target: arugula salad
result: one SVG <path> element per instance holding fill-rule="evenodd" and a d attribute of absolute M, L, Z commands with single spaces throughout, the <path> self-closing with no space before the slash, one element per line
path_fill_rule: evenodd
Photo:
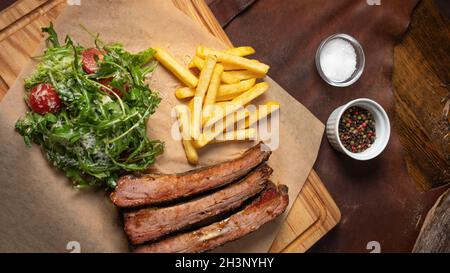
<path fill-rule="evenodd" d="M 23 137 L 25 142 L 29 147 L 33 143 L 41 146 L 42 150 L 52 164 L 63 171 L 76 188 L 96 185 L 115 188 L 118 177 L 128 172 L 145 170 L 154 163 L 156 157 L 164 151 L 164 144 L 158 140 L 152 140 L 147 137 L 147 122 L 150 115 L 154 113 L 161 99 L 145 82 L 146 76 L 155 69 L 157 62 L 153 57 L 155 51 L 151 48 L 135 54 L 128 52 L 119 44 L 106 45 L 95 34 L 95 47 L 87 48 L 77 44 L 68 36 L 62 45 L 51 23 L 50 26 L 41 30 L 48 34 L 47 42 L 48 46 L 43 55 L 38 57 L 39 63 L 35 72 L 25 80 L 25 101 L 31 110 L 16 122 L 16 129 Z"/>

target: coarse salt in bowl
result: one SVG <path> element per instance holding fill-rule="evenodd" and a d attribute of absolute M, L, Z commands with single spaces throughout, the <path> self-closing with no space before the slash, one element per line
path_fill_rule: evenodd
<path fill-rule="evenodd" d="M 365 64 L 365 58 L 363 48 L 356 39 L 347 34 L 335 34 L 322 41 L 317 50 L 315 60 L 318 72 L 324 81 L 333 86 L 340 87 L 349 86 L 358 80 L 362 74 Z"/>

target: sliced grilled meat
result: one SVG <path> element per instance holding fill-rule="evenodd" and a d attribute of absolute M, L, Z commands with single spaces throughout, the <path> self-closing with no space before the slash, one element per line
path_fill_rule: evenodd
<path fill-rule="evenodd" d="M 249 149 L 239 158 L 214 165 L 178 174 L 158 175 L 145 175 L 141 177 L 126 176 L 121 178 L 116 189 L 110 196 L 113 203 L 120 207 L 133 207 L 158 203 L 169 201 L 196 194 L 225 185 L 240 178 L 249 172 L 261 163 L 266 161 L 271 154 L 270 150 L 261 143 Z"/>
<path fill-rule="evenodd" d="M 242 210 L 219 222 L 204 227 L 197 230 L 173 236 L 161 241 L 152 244 L 142 245 L 136 248 L 134 252 L 149 253 L 169 253 L 202 252 L 215 248 L 223 244 L 237 239 L 260 228 L 262 225 L 272 220 L 285 211 L 289 201 L 288 194 L 288 188 L 284 185 L 279 185 L 278 190 L 274 184 L 270 183 L 260 196 Z"/>
<path fill-rule="evenodd" d="M 269 166 L 263 164 L 250 173 L 239 182 L 226 187 L 216 192 L 185 203 L 163 208 L 147 208 L 132 212 L 125 212 L 124 219 L 125 231 L 129 238 L 132 244 L 140 244 L 145 242 L 154 240 L 164 235 L 174 232 L 191 225 L 195 224 L 224 212 L 230 211 L 242 205 L 244 201 L 262 191 L 266 185 L 272 170 Z"/>

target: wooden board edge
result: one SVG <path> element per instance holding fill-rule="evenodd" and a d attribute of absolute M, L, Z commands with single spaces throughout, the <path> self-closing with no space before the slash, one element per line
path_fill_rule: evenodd
<path fill-rule="evenodd" d="M 63 3 L 65 0 L 49 0 L 30 10 L 26 10 L 22 16 L 18 19 L 12 22 L 8 25 L 3 28 L 0 32 L 0 42 L 27 25 L 32 21 L 38 17 L 41 16 L 58 5 Z M 13 5 L 2 12 L 7 12 L 9 11 L 21 2 L 17 2 Z"/>
<path fill-rule="evenodd" d="M 339 223 L 341 219 L 341 213 L 337 205 L 315 171 L 312 170 L 308 179 L 309 183 L 305 184 L 306 188 L 302 189 L 299 195 L 303 194 L 303 190 L 310 190 L 312 195 L 316 198 L 310 200 L 315 200 L 316 204 L 320 209 L 320 216 L 318 220 L 289 244 L 282 252 L 284 253 L 301 252 L 305 252 Z"/>

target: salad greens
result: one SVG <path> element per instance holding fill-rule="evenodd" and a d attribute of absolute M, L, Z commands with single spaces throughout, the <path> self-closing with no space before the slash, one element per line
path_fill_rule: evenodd
<path fill-rule="evenodd" d="M 98 70 L 94 73 L 88 74 L 82 68 L 82 53 L 86 48 L 74 43 L 70 37 L 66 37 L 64 44 L 60 44 L 58 37 L 52 25 L 41 30 L 48 34 L 47 42 L 48 46 L 43 55 L 39 57 L 40 62 L 35 73 L 25 80 L 25 88 L 28 94 L 33 87 L 41 83 L 50 83 L 57 92 L 63 104 L 61 109 L 56 113 L 47 113 L 43 115 L 30 111 L 16 123 L 16 129 L 23 137 L 28 147 L 33 142 L 41 146 L 49 161 L 64 172 L 77 188 L 94 185 L 106 186 L 114 188 L 119 177 L 127 172 L 145 170 L 155 162 L 155 157 L 163 152 L 164 146 L 160 140 L 150 140 L 147 136 L 147 121 L 150 115 L 154 113 L 161 99 L 144 82 L 147 75 L 155 69 L 157 63 L 153 58 L 154 50 L 150 48 L 135 54 L 128 52 L 119 44 L 106 45 L 96 37 L 95 42 L 97 48 L 105 54 L 103 60 L 96 59 Z M 122 97 L 116 94 L 113 90 L 121 90 Z M 108 84 L 102 83 L 102 79 L 108 79 Z"/>

